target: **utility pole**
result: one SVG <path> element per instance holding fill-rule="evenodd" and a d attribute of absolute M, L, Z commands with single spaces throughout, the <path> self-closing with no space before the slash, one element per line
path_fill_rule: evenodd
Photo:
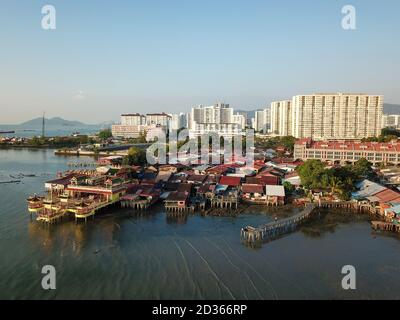
<path fill-rule="evenodd" d="M 43 112 L 42 125 L 42 139 L 46 138 L 45 137 L 45 112 Z"/>

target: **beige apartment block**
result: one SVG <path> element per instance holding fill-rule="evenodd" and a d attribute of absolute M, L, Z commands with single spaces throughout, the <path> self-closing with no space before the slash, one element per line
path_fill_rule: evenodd
<path fill-rule="evenodd" d="M 291 135 L 297 138 L 312 138 L 316 140 L 333 139 L 357 139 L 380 136 L 382 124 L 383 96 L 377 95 L 358 94 L 350 93 L 336 93 L 332 94 L 318 93 L 310 95 L 298 95 L 293 97 L 291 101 L 279 101 L 271 103 L 271 124 L 272 132 L 282 136 Z"/>
<path fill-rule="evenodd" d="M 292 103 L 289 99 L 285 101 L 277 101 L 271 103 L 271 130 L 272 134 L 275 134 L 281 136 L 288 136 L 292 135 Z"/>

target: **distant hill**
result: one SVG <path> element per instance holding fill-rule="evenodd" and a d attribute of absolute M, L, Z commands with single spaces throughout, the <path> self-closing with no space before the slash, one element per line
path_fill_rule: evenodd
<path fill-rule="evenodd" d="M 391 104 L 385 103 L 384 106 L 384 113 L 387 114 L 400 114 L 400 105 L 396 104 Z"/>
<path fill-rule="evenodd" d="M 247 119 L 250 119 L 255 117 L 255 112 L 260 110 L 262 109 L 256 110 L 242 110 L 238 109 L 240 110 L 234 110 L 234 113 L 243 113 L 247 114 Z"/>
<path fill-rule="evenodd" d="M 87 135 L 88 134 L 93 134 L 103 129 L 111 127 L 111 121 L 104 122 L 99 124 L 86 124 L 82 122 L 78 121 L 65 120 L 59 117 L 53 117 L 55 118 L 45 119 L 45 135 L 54 137 L 57 136 L 69 136 L 78 132 L 78 133 Z M 40 117 L 19 124 L 9 125 L 0 124 L 0 131 L 12 131 L 9 135 L 20 137 L 27 137 L 40 136 L 42 131 L 42 123 L 43 119 Z"/>
<path fill-rule="evenodd" d="M 62 129 L 63 128 L 78 128 L 95 127 L 99 127 L 99 125 L 90 125 L 77 121 L 72 121 L 63 119 L 59 117 L 55 117 L 50 119 L 45 119 L 45 124 L 46 128 L 50 128 L 54 127 Z M 42 127 L 42 118 L 40 117 L 25 122 L 18 125 L 19 128 L 28 128 L 33 129 Z"/>

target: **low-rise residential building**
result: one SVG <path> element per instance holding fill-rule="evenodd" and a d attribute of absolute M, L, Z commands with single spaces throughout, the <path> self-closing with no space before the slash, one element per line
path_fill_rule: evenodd
<path fill-rule="evenodd" d="M 386 143 L 351 141 L 314 141 L 310 139 L 302 139 L 297 141 L 294 147 L 294 158 L 303 160 L 316 159 L 323 161 L 342 163 L 354 163 L 363 158 L 374 164 L 382 163 L 383 164 L 391 164 L 396 165 L 400 164 L 400 143 L 396 141 Z"/>
<path fill-rule="evenodd" d="M 265 188 L 265 192 L 267 199 L 268 203 L 277 206 L 286 204 L 285 203 L 285 190 L 283 186 L 273 185 L 266 185 Z"/>

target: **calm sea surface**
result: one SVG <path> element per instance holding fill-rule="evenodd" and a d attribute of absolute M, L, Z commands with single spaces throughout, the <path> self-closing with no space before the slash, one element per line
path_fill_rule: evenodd
<path fill-rule="evenodd" d="M 265 245 L 260 249 L 251 249 L 240 244 L 239 229 L 244 226 L 262 224 L 272 219 L 276 214 L 263 213 L 258 208 L 236 218 L 190 216 L 184 221 L 168 220 L 161 207 L 146 215 L 138 216 L 129 210 L 113 209 L 98 216 L 92 221 L 76 225 L 72 222 L 46 227 L 31 220 L 26 208 L 26 199 L 29 194 L 43 191 L 43 183 L 56 173 L 67 169 L 66 163 L 77 159 L 57 157 L 49 150 L 0 150 L 0 181 L 13 180 L 9 175 L 35 174 L 35 177 L 25 177 L 20 184 L 0 184 L 0 299 L 254 299 L 360 299 L 400 299 L 400 240 L 397 236 L 372 234 L 370 224 L 364 219 L 330 219 L 328 227 L 322 223 L 317 224 L 312 232 L 306 232 L 307 228 Z M 357 291 L 345 291 L 341 289 L 341 267 L 349 264 L 355 266 L 357 273 Z M 41 267 L 48 264 L 54 265 L 57 271 L 57 290 L 46 291 L 41 288 Z"/>

